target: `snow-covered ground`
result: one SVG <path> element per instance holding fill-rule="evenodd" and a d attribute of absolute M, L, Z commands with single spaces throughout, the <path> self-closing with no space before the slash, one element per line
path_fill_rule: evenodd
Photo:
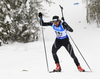
<path fill-rule="evenodd" d="M 42 38 L 38 41 L 37 42 L 25 43 L 26 44 L 16 42 L 12 44 L 6 45 L 0 47 L 0 79 L 100 79 L 100 62 L 99 64 L 100 56 L 100 46 L 100 28 L 96 28 L 96 25 L 94 24 L 90 25 L 86 24 L 85 16 L 86 14 L 85 5 L 79 0 L 55 0 L 57 3 L 49 7 L 46 4 L 48 11 L 47 9 L 48 15 L 48 16 L 51 16 L 47 18 L 44 17 L 44 20 L 48 21 L 51 20 L 53 15 L 59 15 L 61 18 L 61 14 L 59 6 L 60 3 L 62 5 L 64 9 L 64 13 L 65 19 L 70 26 L 74 29 L 74 31 L 73 33 L 69 33 L 72 37 L 79 48 L 81 52 L 91 68 L 93 72 L 79 72 L 76 67 L 72 59 L 68 53 L 63 47 L 58 51 L 58 55 L 60 60 L 60 63 L 62 68 L 62 72 L 60 73 L 48 73 L 46 63 L 44 50 L 43 45 Z M 52 57 L 51 51 L 52 45 L 55 39 L 55 34 L 51 27 L 44 27 L 45 29 L 44 31 L 46 44 L 47 54 L 48 56 L 49 70 L 53 70 L 55 68 L 55 64 Z M 75 53 L 81 64 L 82 68 L 83 68 L 88 71 L 89 71 L 89 69 L 83 60 L 73 43 L 70 38 L 70 41 L 74 49 Z M 74 5 L 75 2 L 79 2 L 79 5 Z"/>

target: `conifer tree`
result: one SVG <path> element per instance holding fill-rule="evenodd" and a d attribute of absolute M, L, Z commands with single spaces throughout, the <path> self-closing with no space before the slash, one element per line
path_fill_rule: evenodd
<path fill-rule="evenodd" d="M 50 4 L 51 3 L 53 2 L 50 0 L 51 1 L 47 0 L 0 0 L 1 4 L 0 2 L 0 38 L 4 43 L 13 42 L 17 41 L 18 42 L 28 42 L 37 41 L 39 38 L 39 28 L 37 24 L 38 20 L 38 13 L 41 8 L 42 10 L 42 4 L 40 4 L 44 1 Z"/>
<path fill-rule="evenodd" d="M 89 23 L 96 22 L 98 27 L 100 27 L 100 0 L 84 0 L 82 1 L 86 1 L 87 9 L 87 23 Z"/>

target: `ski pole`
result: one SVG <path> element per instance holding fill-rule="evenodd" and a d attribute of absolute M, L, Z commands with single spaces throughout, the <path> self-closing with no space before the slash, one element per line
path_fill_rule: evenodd
<path fill-rule="evenodd" d="M 64 19 L 63 11 L 63 7 L 60 5 L 59 5 L 61 9 L 62 16 Z"/>
<path fill-rule="evenodd" d="M 80 54 L 87 65 L 91 72 L 93 71 L 91 69 L 84 57 L 76 44 L 69 33 L 68 34 L 69 36 L 77 49 Z"/>
<path fill-rule="evenodd" d="M 61 9 L 62 16 L 62 20 L 65 21 L 64 18 L 63 11 L 63 7 L 60 5 L 59 5 Z"/>
<path fill-rule="evenodd" d="M 47 55 L 46 48 L 44 35 L 43 28 L 41 25 L 42 35 L 43 41 L 45 54 L 46 61 L 47 69 L 48 73 L 49 71 L 48 60 Z"/>
<path fill-rule="evenodd" d="M 77 49 L 80 54 L 87 65 L 91 72 L 92 72 L 91 68 L 90 67 L 82 54 L 79 49 L 78 46 L 77 46 L 72 38 L 68 32 L 68 34 L 69 36 Z M 63 7 L 60 5 L 59 5 L 61 9 L 62 16 L 64 19 L 63 11 Z"/>

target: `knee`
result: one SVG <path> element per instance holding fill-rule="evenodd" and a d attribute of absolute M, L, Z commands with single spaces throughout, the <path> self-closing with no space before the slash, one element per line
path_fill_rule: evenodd
<path fill-rule="evenodd" d="M 57 51 L 54 45 L 52 47 L 52 54 L 55 54 Z"/>
<path fill-rule="evenodd" d="M 56 55 L 56 51 L 54 50 L 52 50 L 52 55 Z"/>
<path fill-rule="evenodd" d="M 56 50 L 52 50 L 52 54 L 54 58 L 57 54 L 56 53 L 57 51 Z"/>

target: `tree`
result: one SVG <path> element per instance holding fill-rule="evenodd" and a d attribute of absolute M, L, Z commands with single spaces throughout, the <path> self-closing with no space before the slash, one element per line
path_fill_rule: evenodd
<path fill-rule="evenodd" d="M 7 44 L 7 40 L 9 40 L 9 37 L 10 25 L 8 21 L 5 21 L 7 13 L 9 10 L 5 4 L 4 6 L 5 3 L 1 0 L 0 0 L 1 4 L 0 2 L 0 41 L 2 41 L 2 42 Z"/>
<path fill-rule="evenodd" d="M 98 27 L 100 27 L 100 0 L 86 0 L 87 10 L 87 23 L 96 22 Z"/>
<path fill-rule="evenodd" d="M 39 38 L 39 30 L 40 30 L 37 24 L 38 20 L 38 13 L 40 9 L 41 11 L 42 7 L 42 3 L 41 5 L 42 0 L 5 0 L 0 0 L 1 4 L 0 2 L 0 39 L 5 42 L 7 43 L 8 41 L 12 42 L 10 41 L 15 42 L 15 41 L 22 42 L 28 42 L 37 41 Z M 51 1 L 47 0 L 43 0 L 44 1 L 48 3 L 52 3 Z M 9 17 L 9 21 L 8 19 Z M 4 32 L 6 33 L 3 33 Z"/>

